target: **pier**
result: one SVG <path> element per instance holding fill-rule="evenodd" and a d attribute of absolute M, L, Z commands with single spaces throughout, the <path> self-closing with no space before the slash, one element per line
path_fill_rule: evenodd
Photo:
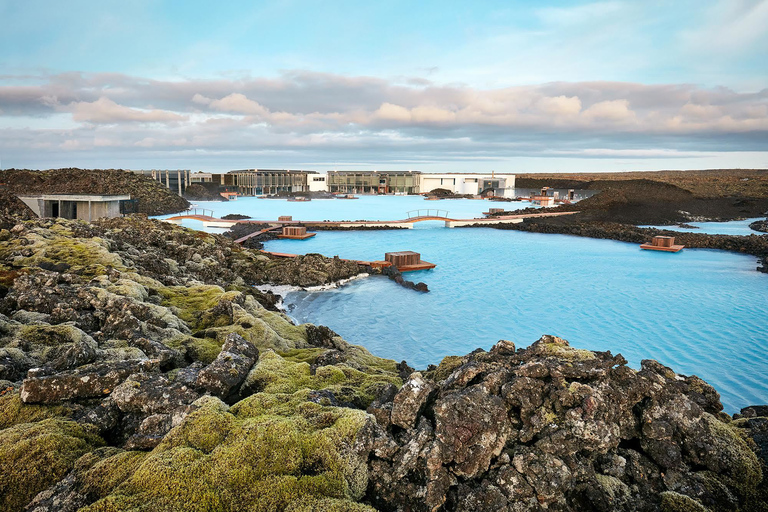
<path fill-rule="evenodd" d="M 401 251 L 385 253 L 385 259 L 369 261 L 367 260 L 357 260 L 341 258 L 341 260 L 355 263 L 362 266 L 380 269 L 390 267 L 394 267 L 400 272 L 408 272 L 422 270 L 427 270 L 435 268 L 436 264 L 421 260 L 420 254 L 412 251 Z M 261 249 L 260 253 L 277 258 L 297 258 L 300 254 L 274 252 Z"/>
<path fill-rule="evenodd" d="M 640 246 L 641 249 L 669 252 L 678 252 L 684 248 L 684 245 L 674 245 L 675 237 L 667 236 L 655 236 L 650 244 L 647 243 Z"/>

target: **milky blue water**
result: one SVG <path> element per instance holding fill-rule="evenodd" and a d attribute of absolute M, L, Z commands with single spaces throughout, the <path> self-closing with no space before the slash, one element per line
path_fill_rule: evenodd
<path fill-rule="evenodd" d="M 384 252 L 404 250 L 420 251 L 423 259 L 438 264 L 434 270 L 405 274 L 408 279 L 427 282 L 431 291 L 427 295 L 408 290 L 383 277 L 369 277 L 326 292 L 289 292 L 284 301 L 295 320 L 328 325 L 352 343 L 363 345 L 379 356 L 408 361 L 419 369 L 438 362 L 446 355 L 465 354 L 478 347 L 489 349 L 498 339 L 509 339 L 525 347 L 546 333 L 564 337 L 577 347 L 622 353 L 634 368 L 645 358 L 657 359 L 680 373 L 699 375 L 717 388 L 729 413 L 751 404 L 768 403 L 768 275 L 755 272 L 755 257 L 719 251 L 690 249 L 674 254 L 639 250 L 637 245 L 612 241 L 487 229 L 446 229 L 441 222 L 423 222 L 411 230 L 360 232 L 322 232 L 307 241 L 280 240 L 267 243 L 267 250 L 294 253 L 318 253 L 365 260 L 383 259 Z M 499 203 L 477 200 L 424 201 L 420 196 L 392 197 L 363 196 L 356 200 L 315 200 L 303 203 L 242 197 L 234 202 L 197 202 L 198 207 L 212 209 L 215 217 L 237 212 L 261 220 L 275 220 L 282 214 L 302 220 L 389 220 L 405 218 L 409 209 L 445 209 L 452 218 L 475 218 L 491 207 L 524 208 L 530 203 Z M 752 220 L 726 223 L 695 223 L 703 233 L 754 234 L 747 226 Z M 184 226 L 202 230 L 201 222 L 185 221 Z"/>
<path fill-rule="evenodd" d="M 295 220 L 312 221 L 335 220 L 399 220 L 407 218 L 408 211 L 421 210 L 440 210 L 440 215 L 460 219 L 484 217 L 482 213 L 491 208 L 503 208 L 510 211 L 533 206 L 528 202 L 496 202 L 485 200 L 457 199 L 427 200 L 420 196 L 380 196 L 362 195 L 357 199 L 314 199 L 310 201 L 289 201 L 282 199 L 261 199 L 253 197 L 242 197 L 234 201 L 225 202 L 198 201 L 193 204 L 199 208 L 213 211 L 213 217 L 220 217 L 229 214 L 245 214 L 256 220 L 267 220 L 276 221 L 279 216 L 290 215 Z M 182 226 L 203 230 L 202 222 L 193 220 L 184 220 Z M 205 231 L 214 232 L 224 231 L 209 228 Z M 166 218 L 176 214 L 157 217 Z"/>
<path fill-rule="evenodd" d="M 762 233 L 751 229 L 748 224 L 765 218 L 760 216 L 759 218 L 752 218 L 744 220 L 723 222 L 692 222 L 687 224 L 697 227 L 695 228 L 684 228 L 677 226 L 662 226 L 658 225 L 648 226 L 640 226 L 674 231 L 685 232 L 711 234 L 720 234 L 745 236 L 752 235 L 761 235 Z"/>
<path fill-rule="evenodd" d="M 285 299 L 290 315 L 299 321 L 326 324 L 352 343 L 364 345 L 376 355 L 406 361 L 418 368 L 437 363 L 446 355 L 465 354 L 478 347 L 489 349 L 498 339 L 508 339 L 523 347 L 547 333 L 568 339 L 575 347 L 622 353 L 635 369 L 644 358 L 656 359 L 683 374 L 698 374 L 717 388 L 729 413 L 747 405 L 768 402 L 768 275 L 755 272 L 755 257 L 718 251 L 690 249 L 677 253 L 642 251 L 635 244 L 566 236 L 483 229 L 446 229 L 439 223 L 423 223 L 415 230 L 363 232 L 322 232 L 307 241 L 280 240 L 267 243 L 267 250 L 294 253 L 314 252 L 362 260 L 381 259 L 387 251 L 413 250 L 421 253 L 424 260 L 438 264 L 434 270 L 405 274 L 408 279 L 427 282 L 431 292 L 424 294 L 402 288 L 384 277 L 369 277 L 326 292 L 290 292 Z"/>

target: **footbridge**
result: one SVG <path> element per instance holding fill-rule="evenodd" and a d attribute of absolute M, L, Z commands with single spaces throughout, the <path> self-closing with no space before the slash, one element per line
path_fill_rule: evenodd
<path fill-rule="evenodd" d="M 450 228 L 475 225 L 491 225 L 519 223 L 527 218 L 550 217 L 575 214 L 579 212 L 556 212 L 534 213 L 466 219 L 459 219 L 448 216 L 448 210 L 439 210 L 430 209 L 408 211 L 406 219 L 386 221 L 359 220 L 353 221 L 306 221 L 294 220 L 286 221 L 264 220 L 227 220 L 213 217 L 210 210 L 200 212 L 191 210 L 163 220 L 179 225 L 185 219 L 202 221 L 204 227 L 217 227 L 228 228 L 237 223 L 244 223 L 267 224 L 272 229 L 284 226 L 301 225 L 310 228 L 314 227 L 331 229 L 336 228 L 342 229 L 347 228 L 412 229 L 415 223 L 427 221 L 441 221 L 445 223 L 445 227 Z"/>

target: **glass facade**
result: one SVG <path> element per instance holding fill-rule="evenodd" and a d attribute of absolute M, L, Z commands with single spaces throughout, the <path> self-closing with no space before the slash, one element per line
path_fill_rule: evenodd
<path fill-rule="evenodd" d="M 281 192 L 305 192 L 309 190 L 308 181 L 308 174 L 314 174 L 308 171 L 286 170 L 239 170 L 228 172 L 224 177 L 222 185 L 234 188 L 241 195 L 252 196 L 266 194 L 275 194 Z"/>
<path fill-rule="evenodd" d="M 415 194 L 420 193 L 420 179 L 421 173 L 417 171 L 389 171 L 385 172 L 371 171 L 329 171 L 327 180 L 329 193 L 367 193 L 390 194 L 398 193 Z"/>

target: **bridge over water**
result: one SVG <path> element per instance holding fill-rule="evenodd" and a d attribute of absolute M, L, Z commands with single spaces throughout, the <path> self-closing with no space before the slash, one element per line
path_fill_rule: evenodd
<path fill-rule="evenodd" d="M 400 229 L 412 229 L 415 223 L 427 221 L 442 221 L 449 228 L 473 225 L 491 225 L 519 223 L 527 218 L 548 217 L 574 214 L 578 212 L 556 212 L 534 213 L 466 219 L 449 218 L 447 210 L 426 209 L 409 211 L 406 218 L 401 220 L 381 221 L 360 220 L 354 221 L 307 221 L 295 220 L 287 221 L 265 220 L 230 220 L 220 219 L 206 213 L 213 211 L 203 211 L 191 210 L 164 220 L 173 223 L 180 224 L 185 219 L 202 221 L 204 227 L 219 227 L 228 228 L 237 223 L 245 223 L 268 224 L 271 228 L 301 224 L 306 227 L 345 228 L 370 227 Z"/>

